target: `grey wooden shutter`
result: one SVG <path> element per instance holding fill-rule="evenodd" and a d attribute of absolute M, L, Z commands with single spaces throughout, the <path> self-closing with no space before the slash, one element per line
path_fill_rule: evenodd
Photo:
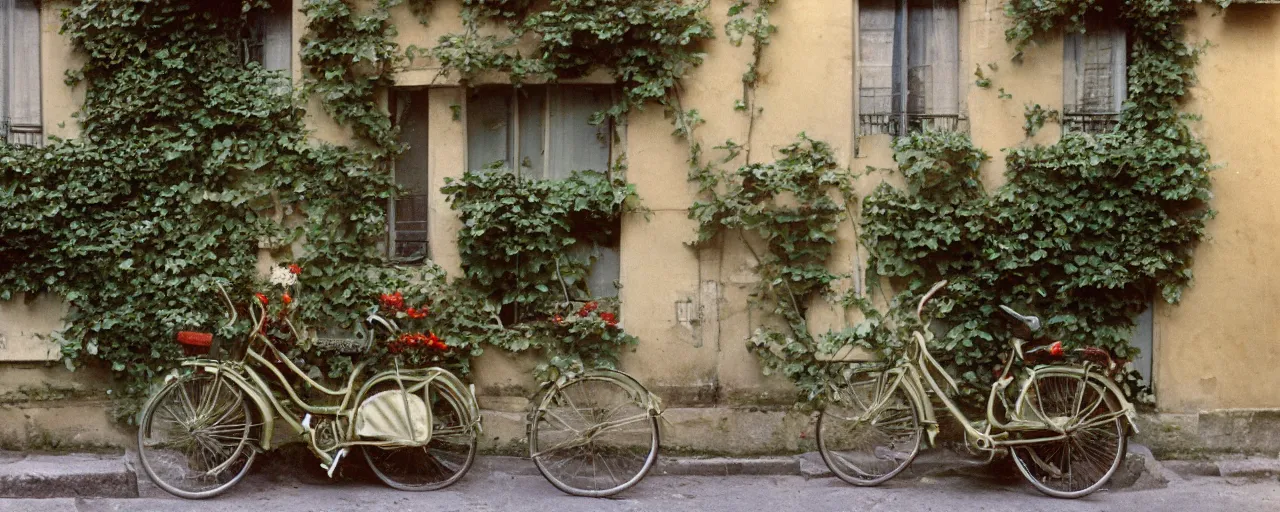
<path fill-rule="evenodd" d="M 858 25 L 858 101 L 860 133 L 865 134 L 886 133 L 890 116 L 897 111 L 899 88 L 895 87 L 894 63 L 895 59 L 895 37 L 898 12 L 896 0 L 865 0 L 859 4 Z"/>
<path fill-rule="evenodd" d="M 40 26 L 39 9 L 34 0 L 11 0 L 11 15 L 9 18 L 7 60 L 9 82 L 6 93 L 8 104 L 4 115 L 8 119 L 10 131 L 8 138 L 10 142 L 40 145 L 42 138 L 40 60 Z"/>
<path fill-rule="evenodd" d="M 0 0 L 0 138 L 7 139 L 9 131 L 9 105 L 10 101 L 9 84 L 11 77 L 10 64 L 9 66 L 10 40 L 14 16 L 14 0 Z"/>
<path fill-rule="evenodd" d="M 1126 95 L 1127 49 L 1124 30 L 1109 18 L 1098 16 L 1086 20 L 1084 33 L 1067 34 L 1064 41 L 1064 119 L 1069 128 L 1091 132 L 1105 131 L 1121 109 Z"/>
<path fill-rule="evenodd" d="M 271 8 L 265 15 L 263 30 L 262 62 L 264 69 L 290 71 L 292 62 L 292 6 L 289 0 L 277 0 L 272 2 Z"/>

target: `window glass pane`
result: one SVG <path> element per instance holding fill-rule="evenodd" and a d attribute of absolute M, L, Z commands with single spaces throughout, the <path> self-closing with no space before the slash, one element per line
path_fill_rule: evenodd
<path fill-rule="evenodd" d="M 395 181 L 405 189 L 394 201 L 394 209 L 390 216 L 392 223 L 392 256 L 397 258 L 428 257 L 428 199 L 431 190 L 427 164 L 428 132 L 428 90 L 397 91 L 393 100 L 395 119 L 400 129 L 400 142 L 409 146 L 398 158 L 395 165 Z"/>
<path fill-rule="evenodd" d="M 516 91 L 519 115 L 519 175 L 524 178 L 535 179 L 544 179 L 545 153 L 544 140 L 547 86 L 525 86 Z"/>
<path fill-rule="evenodd" d="M 608 122 L 597 125 L 590 124 L 591 116 L 597 112 L 608 109 L 611 104 L 610 88 L 606 86 L 561 86 L 550 89 L 549 102 L 549 113 L 548 150 L 550 154 L 547 178 L 556 179 L 568 177 L 573 170 L 592 170 L 606 173 L 609 169 L 611 135 Z"/>
<path fill-rule="evenodd" d="M 508 168 L 512 167 L 509 150 L 511 134 L 511 94 L 509 88 L 483 88 L 473 90 L 468 98 L 467 109 L 467 165 L 469 170 L 479 170 L 495 162 L 503 162 Z"/>
<path fill-rule="evenodd" d="M 958 3 L 954 0 L 908 0 L 907 87 L 908 91 L 907 112 L 921 114 L 958 114 Z"/>

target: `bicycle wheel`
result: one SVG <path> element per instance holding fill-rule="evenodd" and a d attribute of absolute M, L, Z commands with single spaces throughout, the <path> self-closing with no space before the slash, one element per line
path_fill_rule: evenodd
<path fill-rule="evenodd" d="M 654 464 L 659 450 L 658 418 L 649 409 L 646 392 L 612 374 L 601 372 L 582 375 L 557 388 L 552 388 L 541 401 L 535 413 L 529 436 L 531 455 L 538 469 L 554 486 L 564 492 L 578 496 L 601 497 L 612 495 L 632 487 L 644 477 Z"/>
<path fill-rule="evenodd" d="M 432 408 L 432 434 L 429 442 L 423 446 L 387 447 L 364 446 L 362 451 L 367 462 L 379 479 L 389 486 L 403 491 L 428 491 L 441 489 L 455 483 L 462 478 L 474 462 L 477 446 L 478 435 L 473 425 L 468 421 L 469 415 L 463 412 L 470 397 L 432 382 L 424 388 L 422 399 Z M 372 391 L 369 396 L 385 391 L 399 392 L 401 388 L 393 383 Z"/>
<path fill-rule="evenodd" d="M 880 380 L 872 378 L 855 382 L 838 390 L 838 400 L 834 400 L 821 411 L 817 424 L 817 438 L 820 456 L 835 475 L 845 482 L 860 486 L 876 486 L 892 478 L 908 466 L 918 453 L 921 444 L 922 432 L 916 407 L 910 394 L 901 386 L 895 386 L 884 398 Z"/>
<path fill-rule="evenodd" d="M 138 442 L 141 464 L 147 475 L 162 489 L 181 498 L 202 499 L 218 495 L 238 483 L 247 473 L 257 453 L 253 431 L 252 412 L 242 389 L 227 379 L 211 373 L 196 373 L 170 382 L 147 402 L 139 425 Z"/>
<path fill-rule="evenodd" d="M 1026 479 L 1036 488 L 1047 495 L 1060 498 L 1078 498 L 1096 491 L 1113 475 L 1120 465 L 1126 451 L 1126 431 L 1121 416 L 1107 422 L 1104 416 L 1120 411 L 1120 406 L 1103 387 L 1093 382 L 1086 382 L 1080 375 L 1062 374 L 1037 374 L 1019 401 L 1019 410 L 1034 409 L 1051 422 L 1066 425 L 1067 438 L 1012 448 L 1015 464 Z M 1028 419 L 1037 417 L 1034 410 L 1022 415 Z"/>

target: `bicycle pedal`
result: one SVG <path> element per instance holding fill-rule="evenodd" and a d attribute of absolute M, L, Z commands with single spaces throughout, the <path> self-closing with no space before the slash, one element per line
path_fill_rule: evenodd
<path fill-rule="evenodd" d="M 322 464 L 321 467 L 327 469 L 327 474 L 329 478 L 332 478 L 338 464 L 341 459 L 347 454 L 348 450 L 347 448 L 341 448 L 334 457 L 332 463 L 328 465 Z"/>

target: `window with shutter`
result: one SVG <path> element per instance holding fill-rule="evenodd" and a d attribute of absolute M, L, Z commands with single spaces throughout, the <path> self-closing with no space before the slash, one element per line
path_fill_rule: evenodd
<path fill-rule="evenodd" d="M 0 137 L 13 144 L 41 145 L 43 141 L 41 110 L 40 50 L 40 20 L 39 9 L 35 0 L 0 0 Z"/>
<path fill-rule="evenodd" d="M 255 62 L 270 70 L 290 71 L 292 62 L 292 4 L 290 0 L 271 0 L 269 10 L 253 10 L 247 22 L 244 35 L 241 41 L 244 63 Z"/>
<path fill-rule="evenodd" d="M 388 204 L 388 248 L 391 258 L 403 262 L 418 262 L 429 258 L 428 206 L 431 188 L 428 170 L 428 90 L 396 90 L 391 98 L 391 107 L 394 121 L 399 129 L 399 140 L 407 148 L 395 161 L 394 176 L 396 182 L 404 191 Z"/>
<path fill-rule="evenodd" d="M 610 122 L 592 124 L 593 114 L 608 109 L 612 102 L 613 87 L 598 85 L 528 85 L 521 87 L 497 86 L 472 89 L 467 101 L 467 166 L 473 170 L 500 167 L 525 179 L 562 179 L 579 170 L 606 172 L 610 170 L 613 128 Z M 620 257 L 616 242 L 606 247 L 577 247 L 575 251 L 592 257 L 593 264 L 587 283 L 592 296 L 617 296 L 618 290 L 615 284 L 620 274 Z"/>
<path fill-rule="evenodd" d="M 962 128 L 963 118 L 960 114 L 958 74 L 959 61 L 958 0 L 863 0 L 859 3 L 858 26 L 858 101 L 860 133 L 900 135 L 909 131 L 929 129 L 955 130 Z"/>
<path fill-rule="evenodd" d="M 1064 39 L 1064 93 L 1063 126 L 1065 130 L 1092 133 L 1108 132 L 1116 124 L 1126 93 L 1127 50 L 1125 32 L 1111 17 L 1098 15 L 1085 19 L 1085 32 L 1069 34 Z"/>

